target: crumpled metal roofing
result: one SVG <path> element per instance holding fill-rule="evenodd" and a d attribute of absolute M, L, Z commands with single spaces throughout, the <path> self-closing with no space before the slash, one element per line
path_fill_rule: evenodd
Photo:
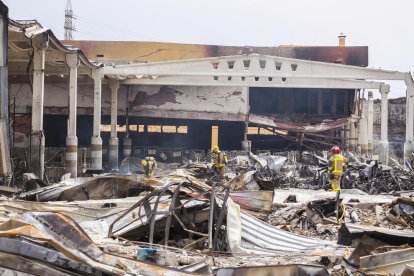
<path fill-rule="evenodd" d="M 316 250 L 320 250 L 325 248 L 333 250 L 338 249 L 342 247 L 333 242 L 315 239 L 285 231 L 272 226 L 269 224 L 253 217 L 240 210 L 240 206 L 236 204 L 229 198 L 227 201 L 227 232 L 230 250 L 234 253 L 267 254 L 275 254 L 308 252 Z"/>
<path fill-rule="evenodd" d="M 300 252 L 314 250 L 326 247 L 334 248 L 338 247 L 334 242 L 319 240 L 281 230 L 255 218 L 241 211 L 242 239 L 252 245 L 257 250 L 262 249 L 266 251 Z"/>

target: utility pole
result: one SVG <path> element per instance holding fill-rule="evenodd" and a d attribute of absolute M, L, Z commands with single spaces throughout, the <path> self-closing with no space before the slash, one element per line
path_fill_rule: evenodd
<path fill-rule="evenodd" d="M 76 31 L 73 21 L 76 17 L 73 13 L 71 2 L 71 0 L 67 0 L 65 11 L 65 15 L 64 34 L 64 39 L 67 40 L 73 40 L 74 38 L 74 32 Z"/>

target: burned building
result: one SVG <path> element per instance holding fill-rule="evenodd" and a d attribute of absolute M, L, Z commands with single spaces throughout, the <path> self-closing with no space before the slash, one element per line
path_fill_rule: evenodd
<path fill-rule="evenodd" d="M 369 130 L 372 120 L 361 115 L 360 95 L 364 89 L 379 89 L 382 97 L 382 107 L 386 108 L 389 85 L 371 80 L 405 80 L 409 93 L 414 93 L 411 74 L 368 68 L 368 47 L 345 47 L 343 36 L 341 45 L 334 47 L 281 46 L 277 47 L 240 47 L 143 42 L 59 41 L 52 32 L 35 21 L 16 21 L 7 19 L 4 34 L 8 50 L 8 95 L 10 107 L 12 153 L 20 159 L 28 159 L 32 171 L 42 176 L 44 164 L 60 156 L 61 174 L 68 171 L 75 177 L 81 168 L 116 169 L 122 157 L 152 155 L 166 162 L 180 160 L 184 155 L 207 150 L 215 144 L 226 150 L 271 150 L 327 148 L 335 143 L 354 150 L 358 145 L 363 153 L 372 150 L 374 142 Z M 378 150 L 385 163 L 388 155 L 387 124 L 382 124 Z M 407 153 L 412 150 L 412 124 L 407 124 L 406 141 Z M 381 116 L 387 117 L 387 112 L 382 112 Z"/>

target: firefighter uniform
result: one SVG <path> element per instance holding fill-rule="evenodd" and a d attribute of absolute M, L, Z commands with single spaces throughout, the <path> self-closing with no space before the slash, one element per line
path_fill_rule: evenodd
<path fill-rule="evenodd" d="M 145 159 L 141 161 L 141 165 L 145 173 L 148 177 L 152 177 L 154 174 L 155 169 L 157 168 L 157 164 L 154 158 L 155 157 L 146 157 Z"/>
<path fill-rule="evenodd" d="M 332 190 L 336 192 L 341 190 L 340 189 L 340 185 L 343 172 L 347 167 L 348 159 L 343 156 L 339 153 L 335 153 L 330 159 L 328 165 L 328 169 L 331 173 L 331 178 Z"/>
<path fill-rule="evenodd" d="M 227 155 L 219 150 L 218 146 L 214 146 L 212 150 L 212 152 L 214 155 L 213 165 L 214 169 L 219 175 L 224 177 L 225 171 L 225 166 L 227 163 Z"/>

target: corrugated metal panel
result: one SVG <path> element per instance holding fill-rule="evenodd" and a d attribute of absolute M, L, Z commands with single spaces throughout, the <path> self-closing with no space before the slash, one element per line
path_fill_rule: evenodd
<path fill-rule="evenodd" d="M 273 251 L 298 252 L 309 251 L 326 247 L 334 248 L 338 246 L 333 242 L 309 238 L 305 236 L 299 235 L 282 230 L 272 226 L 251 216 L 241 212 L 242 236 L 242 240 L 246 241 L 250 244 L 254 246 L 256 250 L 261 249 L 265 249 L 266 252 Z"/>
<path fill-rule="evenodd" d="M 261 254 L 279 255 L 284 254 L 305 252 L 309 253 L 311 251 L 318 250 L 326 248 L 332 250 L 338 249 L 342 247 L 333 242 L 315 239 L 291 233 L 274 227 L 267 223 L 257 219 L 241 211 L 240 206 L 235 203 L 229 198 L 227 201 L 227 231 L 229 247 L 231 252 L 236 253 Z"/>

